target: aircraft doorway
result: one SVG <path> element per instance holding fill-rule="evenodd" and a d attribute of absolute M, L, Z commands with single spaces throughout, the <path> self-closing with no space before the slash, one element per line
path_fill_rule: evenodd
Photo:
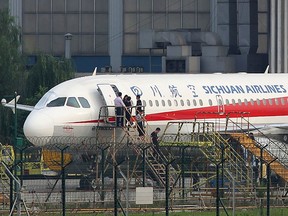
<path fill-rule="evenodd" d="M 101 116 L 107 116 L 107 118 L 105 119 L 108 123 L 109 117 L 110 116 L 115 116 L 114 100 L 118 91 L 117 87 L 113 85 L 107 84 L 98 84 L 98 90 L 100 93 L 102 97 L 104 103 L 106 107 L 106 108 L 101 110 Z"/>

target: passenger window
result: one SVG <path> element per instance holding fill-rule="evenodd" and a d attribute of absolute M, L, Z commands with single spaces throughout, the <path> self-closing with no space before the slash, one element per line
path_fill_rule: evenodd
<path fill-rule="evenodd" d="M 266 107 L 267 102 L 266 104 L 266 99 L 263 98 L 263 105 L 265 105 Z"/>
<path fill-rule="evenodd" d="M 276 97 L 275 99 L 275 104 L 278 105 L 279 105 L 278 99 Z"/>
<path fill-rule="evenodd" d="M 168 106 L 172 106 L 171 100 L 168 100 Z"/>
<path fill-rule="evenodd" d="M 175 98 L 174 102 L 175 106 L 178 106 L 178 102 Z"/>
<path fill-rule="evenodd" d="M 62 97 L 58 98 L 54 100 L 53 100 L 47 104 L 47 107 L 55 107 L 64 106 L 66 99 L 66 97 Z"/>
<path fill-rule="evenodd" d="M 146 105 L 146 100 L 141 101 L 143 102 L 143 103 L 144 108 L 147 104 Z"/>
<path fill-rule="evenodd" d="M 149 101 L 149 106 L 152 107 L 153 105 L 153 103 L 150 99 Z"/>
<path fill-rule="evenodd" d="M 190 104 L 190 100 L 188 98 L 187 100 L 186 103 L 187 101 L 187 106 L 188 106 L 192 105 Z"/>
<path fill-rule="evenodd" d="M 218 101 L 218 105 L 223 105 L 223 102 L 220 98 Z"/>
<path fill-rule="evenodd" d="M 269 101 L 269 105 L 273 105 L 273 100 L 271 99 L 267 100 Z"/>
<path fill-rule="evenodd" d="M 245 106 L 249 105 L 248 104 L 248 103 L 247 99 L 244 99 Z"/>
<path fill-rule="evenodd" d="M 78 97 L 78 99 L 80 103 L 83 108 L 90 108 L 90 105 L 87 99 L 83 97 Z"/>
<path fill-rule="evenodd" d="M 159 106 L 159 101 L 157 100 L 155 100 L 155 104 L 158 108 Z"/>
<path fill-rule="evenodd" d="M 208 102 L 211 107 L 212 105 L 212 100 L 210 99 L 209 98 Z"/>
<path fill-rule="evenodd" d="M 238 103 L 241 107 L 242 103 L 241 99 L 238 99 Z"/>
<path fill-rule="evenodd" d="M 197 106 L 197 102 L 194 98 L 193 100 L 193 105 L 196 106 Z"/>
<path fill-rule="evenodd" d="M 165 101 L 163 99 L 162 101 L 162 105 L 164 108 L 165 104 Z"/>
<path fill-rule="evenodd" d="M 257 102 L 258 107 L 260 104 L 260 100 L 259 99 L 256 100 Z"/>
<path fill-rule="evenodd" d="M 199 101 L 200 106 L 203 106 L 203 102 L 201 98 Z"/>
<path fill-rule="evenodd" d="M 285 105 L 285 103 L 284 98 L 281 98 L 281 104 L 284 105 Z"/>
<path fill-rule="evenodd" d="M 250 99 L 250 102 L 253 107 L 254 104 L 254 100 L 252 99 Z"/>
<path fill-rule="evenodd" d="M 181 106 L 184 106 L 184 102 L 181 98 L 180 102 Z"/>
<path fill-rule="evenodd" d="M 236 99 L 232 99 L 232 103 L 234 107 L 236 105 L 235 100 Z"/>
<path fill-rule="evenodd" d="M 71 107 L 80 108 L 80 106 L 78 102 L 75 97 L 69 97 L 67 101 L 66 105 Z"/>
<path fill-rule="evenodd" d="M 230 100 L 226 99 L 226 105 L 229 105 L 229 101 Z"/>

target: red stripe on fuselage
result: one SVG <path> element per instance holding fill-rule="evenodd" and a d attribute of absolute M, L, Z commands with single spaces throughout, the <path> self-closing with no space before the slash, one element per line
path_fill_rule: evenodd
<path fill-rule="evenodd" d="M 245 103 L 242 101 L 241 105 L 238 103 L 220 106 L 220 107 L 224 107 L 224 112 L 231 117 L 247 116 L 252 117 L 263 117 L 284 116 L 288 116 L 288 110 L 286 105 L 288 101 L 287 102 L 288 97 L 281 99 L 285 102 L 283 106 L 280 98 L 277 97 L 278 105 L 275 104 L 275 99 L 271 99 L 273 103 L 270 106 L 268 98 L 266 101 L 266 105 L 263 104 L 264 100 L 254 101 L 254 105 L 250 102 Z M 159 113 L 151 114 L 146 115 L 145 117 L 147 121 L 155 121 L 176 120 L 190 120 L 195 118 L 200 119 L 222 118 L 226 118 L 226 115 L 219 115 L 219 111 L 218 106 L 212 106 L 208 107 L 201 107 L 192 109 L 173 111 Z"/>

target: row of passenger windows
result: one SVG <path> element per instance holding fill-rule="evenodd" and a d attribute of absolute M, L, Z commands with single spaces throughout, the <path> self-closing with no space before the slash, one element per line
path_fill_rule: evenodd
<path fill-rule="evenodd" d="M 168 101 L 163 100 L 159 101 L 160 100 L 154 100 L 156 101 L 148 100 L 146 103 L 146 100 L 143 100 L 143 106 L 148 106 L 153 107 L 154 105 L 159 108 L 160 104 L 160 102 L 163 107 L 167 106 L 171 107 L 172 105 L 177 107 L 178 106 L 186 106 L 184 105 L 191 106 L 195 106 L 200 105 L 198 106 L 203 106 L 203 102 L 202 99 L 197 100 L 195 99 L 191 100 L 187 99 L 185 102 L 183 99 L 179 100 L 174 99 L 176 100 L 166 100 Z M 80 108 L 80 104 L 82 108 L 90 108 L 90 105 L 88 101 L 83 97 L 70 97 L 68 99 L 65 97 L 60 97 L 54 100 L 53 100 L 47 104 L 47 107 L 58 107 L 66 105 L 71 107 Z M 247 106 L 249 102 L 252 105 L 261 105 L 261 101 L 263 105 L 273 105 L 273 104 L 277 105 L 282 104 L 280 105 L 285 105 L 285 99 L 283 98 L 279 99 L 275 98 L 277 99 L 261 99 L 263 100 L 258 99 L 254 100 L 252 99 L 249 101 L 246 99 L 243 100 L 239 99 L 238 100 L 232 99 L 231 102 L 227 99 L 225 100 L 225 104 L 227 105 L 231 104 L 235 106 L 236 104 L 241 105 L 243 104 Z M 213 106 L 213 102 L 210 98 L 207 103 L 211 106 Z M 214 104 L 217 105 L 223 105 L 224 101 L 220 100 L 218 100 L 218 104 Z M 288 99 L 287 98 L 286 103 L 288 103 Z"/>
<path fill-rule="evenodd" d="M 238 105 L 242 105 L 242 104 L 247 106 L 250 103 L 250 105 L 261 105 L 261 103 L 264 105 L 273 105 L 273 104 L 277 105 L 282 104 L 280 105 L 285 105 L 285 99 L 283 98 L 279 99 L 275 98 L 277 99 L 261 99 L 263 100 L 257 99 L 256 100 L 250 99 L 250 101 L 246 99 L 243 100 L 239 99 L 237 101 L 233 98 L 230 102 L 227 98 L 225 101 L 218 99 L 218 104 L 214 104 L 215 105 L 225 105 L 223 104 L 229 105 L 231 104 L 235 106 Z M 166 106 L 176 106 L 195 106 L 200 105 L 198 106 L 203 106 L 203 101 L 202 99 L 196 100 L 197 99 L 189 100 L 190 99 L 185 100 L 181 99 L 182 100 L 178 100 L 174 99 L 176 100 L 166 100 L 168 101 L 162 100 L 161 101 L 157 100 L 153 101 L 151 100 L 145 101 L 147 100 L 143 100 L 143 105 L 152 107 L 154 106 L 159 107 L 161 102 L 161 106 L 165 107 Z M 208 102 L 209 106 L 213 106 L 213 100 L 209 99 Z M 286 103 L 288 103 L 288 99 L 287 98 Z"/>
<path fill-rule="evenodd" d="M 64 106 L 66 102 L 66 106 L 68 106 L 76 108 L 80 108 L 80 105 L 81 103 L 81 107 L 86 108 L 90 108 L 90 104 L 89 104 L 88 100 L 83 97 L 78 97 L 76 100 L 76 97 L 69 97 L 68 99 L 65 97 L 60 97 L 54 100 L 53 100 L 47 104 L 47 107 L 57 107 Z M 80 104 L 78 103 L 80 102 Z"/>

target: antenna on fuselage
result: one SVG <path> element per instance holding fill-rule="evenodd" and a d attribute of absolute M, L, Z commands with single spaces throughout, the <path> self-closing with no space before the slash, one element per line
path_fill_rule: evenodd
<path fill-rule="evenodd" d="M 97 72 L 97 68 L 96 66 L 93 72 L 92 76 L 95 76 Z"/>
<path fill-rule="evenodd" d="M 264 74 L 268 74 L 269 72 L 269 64 L 266 68 L 265 72 L 264 73 Z"/>

